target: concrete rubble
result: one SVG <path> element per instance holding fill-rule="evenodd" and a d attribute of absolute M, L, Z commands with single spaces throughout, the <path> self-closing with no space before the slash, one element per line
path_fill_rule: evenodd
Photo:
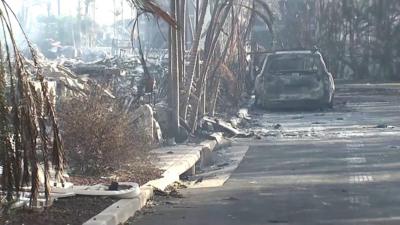
<path fill-rule="evenodd" d="M 161 143 L 163 139 L 161 130 L 160 126 L 157 121 L 154 117 L 154 113 L 152 108 L 150 105 L 146 104 L 139 107 L 139 108 L 134 111 L 134 119 L 133 117 L 134 126 L 143 131 L 145 137 L 150 139 L 152 143 Z"/>

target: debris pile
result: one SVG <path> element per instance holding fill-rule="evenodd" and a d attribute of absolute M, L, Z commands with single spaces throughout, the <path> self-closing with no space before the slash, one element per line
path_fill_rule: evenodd
<path fill-rule="evenodd" d="M 146 95 L 149 90 L 146 90 L 146 79 L 153 78 L 155 81 L 156 87 L 153 91 L 156 98 L 160 99 L 166 96 L 166 72 L 168 61 L 164 53 L 162 52 L 156 52 L 148 56 L 146 63 L 146 66 L 149 74 L 146 75 L 138 55 L 133 55 L 117 56 L 110 58 L 105 58 L 102 60 L 87 63 L 82 61 L 70 60 L 60 62 L 63 66 L 68 68 L 76 74 L 80 76 L 87 77 L 99 84 L 103 87 L 107 87 L 117 98 L 124 102 L 125 106 L 130 107 L 133 102 Z"/>
<path fill-rule="evenodd" d="M 134 125 L 139 129 L 144 129 L 153 142 L 157 143 L 161 143 L 162 139 L 162 134 L 160 126 L 155 118 L 151 105 L 162 99 L 166 96 L 166 70 L 168 61 L 166 57 L 166 52 L 159 50 L 148 53 L 148 58 L 146 62 L 146 66 L 149 74 L 145 74 L 138 55 L 124 55 L 106 58 L 96 61 L 90 62 L 86 62 L 79 59 L 68 59 L 61 57 L 54 60 L 49 60 L 39 52 L 37 53 L 40 60 L 40 64 L 54 98 L 54 105 L 64 100 L 79 97 L 86 97 L 91 93 L 101 94 L 101 95 L 114 100 L 117 104 L 122 106 L 124 112 L 132 112 L 137 116 L 132 120 L 136 121 Z M 148 76 L 155 78 L 155 88 L 149 92 L 146 87 L 146 80 Z M 35 68 L 33 61 L 26 59 L 26 65 L 33 71 Z"/>
<path fill-rule="evenodd" d="M 200 131 L 204 134 L 209 135 L 214 132 L 220 132 L 224 133 L 227 137 L 233 137 L 244 138 L 254 136 L 254 132 L 247 132 L 243 131 L 240 127 L 242 126 L 246 126 L 252 118 L 248 115 L 248 110 L 244 108 L 239 110 L 237 114 L 229 119 L 225 119 L 221 118 L 204 116 L 201 120 L 199 125 L 200 127 Z"/>

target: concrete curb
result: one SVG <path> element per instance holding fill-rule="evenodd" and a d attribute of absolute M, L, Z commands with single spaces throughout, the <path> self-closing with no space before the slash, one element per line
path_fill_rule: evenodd
<path fill-rule="evenodd" d="M 91 218 L 91 219 L 84 223 L 84 225 L 118 225 L 126 221 L 135 214 L 135 212 L 139 210 L 146 205 L 147 201 L 153 197 L 153 189 L 150 187 L 141 187 L 141 193 L 138 197 L 131 199 L 123 199 L 113 204 L 104 210 L 99 214 Z"/>
<path fill-rule="evenodd" d="M 207 140 L 200 143 L 200 146 L 202 146 L 200 166 L 202 168 L 213 164 L 213 160 L 212 153 L 215 150 L 222 148 L 231 146 L 231 141 L 223 137 L 222 134 L 215 134 L 211 136 L 215 138 L 215 140 Z"/>
<path fill-rule="evenodd" d="M 202 142 L 197 146 L 192 147 L 194 148 L 198 147 L 198 151 L 192 151 L 194 153 L 186 154 L 184 158 L 170 167 L 163 173 L 163 177 L 159 179 L 150 181 L 141 187 L 140 186 L 141 192 L 138 197 L 131 199 L 123 199 L 118 201 L 84 223 L 82 225 L 118 225 L 125 222 L 139 210 L 146 205 L 147 201 L 153 198 L 154 194 L 154 189 L 165 190 L 166 187 L 179 180 L 179 176 L 187 171 L 194 173 L 194 169 L 197 162 L 199 162 L 201 166 L 209 165 L 212 161 L 211 152 L 220 148 L 226 147 L 231 145 L 231 141 L 226 139 L 220 134 L 213 134 L 214 140 L 207 140 Z"/>
<path fill-rule="evenodd" d="M 192 168 L 193 168 L 196 163 L 201 157 L 201 153 L 202 149 L 198 147 L 198 150 L 190 154 L 186 154 L 183 159 L 178 162 L 174 164 L 170 167 L 162 174 L 162 178 L 150 181 L 144 185 L 142 186 L 150 186 L 154 188 L 156 188 L 160 190 L 165 190 L 166 187 L 171 184 L 179 180 L 179 176 L 187 171 Z"/>

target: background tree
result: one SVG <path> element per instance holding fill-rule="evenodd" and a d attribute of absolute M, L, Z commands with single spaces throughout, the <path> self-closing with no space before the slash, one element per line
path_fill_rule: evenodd
<path fill-rule="evenodd" d="M 311 48 L 314 44 L 319 47 L 327 60 L 329 69 L 339 78 L 358 80 L 399 80 L 399 52 L 395 46 L 399 45 L 400 9 L 400 2 L 395 0 L 343 0 L 339 1 L 331 0 L 301 0 L 297 1 L 279 0 L 279 9 L 280 17 L 275 25 L 278 35 L 276 49 L 283 48 Z"/>

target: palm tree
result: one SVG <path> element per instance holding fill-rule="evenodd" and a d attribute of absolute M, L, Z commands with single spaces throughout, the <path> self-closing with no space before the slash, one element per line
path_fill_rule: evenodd
<path fill-rule="evenodd" d="M 64 183 L 62 175 L 65 165 L 63 146 L 56 119 L 54 108 L 51 102 L 49 90 L 41 69 L 41 65 L 34 49 L 24 34 L 32 55 L 33 60 L 32 69 L 28 69 L 25 59 L 19 51 L 14 34 L 12 23 L 14 19 L 18 21 L 13 11 L 7 2 L 3 0 L 0 6 L 0 19 L 4 38 L 0 43 L 0 148 L 0 163 L 3 167 L 3 173 L 1 180 L 2 196 L 6 195 L 8 202 L 19 198 L 22 186 L 30 185 L 31 205 L 36 205 L 40 185 L 39 180 L 39 167 L 43 165 L 45 182 L 43 183 L 46 200 L 49 196 L 50 190 L 50 170 L 52 166 L 56 173 L 55 181 Z M 39 84 L 39 89 L 35 88 L 35 83 Z M 23 31 L 21 24 L 19 28 Z"/>
<path fill-rule="evenodd" d="M 171 0 L 170 4 L 171 8 L 171 16 L 159 6 L 155 1 L 151 0 L 128 0 L 129 3 L 138 10 L 138 15 L 141 15 L 145 13 L 150 14 L 163 20 L 170 26 L 169 39 L 169 81 L 168 102 L 171 108 L 170 113 L 170 123 L 169 127 L 171 128 L 171 136 L 176 138 L 179 134 L 179 78 L 182 71 L 183 66 L 177 64 L 182 55 L 181 51 L 182 43 L 180 40 L 180 35 L 178 31 L 179 9 L 180 1 Z M 142 56 L 142 64 L 145 71 L 146 69 L 146 63 L 144 62 L 143 53 Z M 136 25 L 137 21 L 134 24 L 134 29 Z"/>
<path fill-rule="evenodd" d="M 185 92 L 184 102 L 183 113 L 184 120 L 188 119 L 187 118 L 189 103 L 191 95 L 192 90 L 193 80 L 195 76 L 195 65 L 197 60 L 199 56 L 198 56 L 200 40 L 201 36 L 208 5 L 208 0 L 203 0 L 205 1 L 202 1 L 201 9 L 199 10 L 199 20 L 195 22 L 197 24 L 192 45 L 188 61 L 187 71 L 186 72 L 188 76 L 185 80 L 184 84 Z"/>
<path fill-rule="evenodd" d="M 150 13 L 161 18 L 171 25 L 171 33 L 169 41 L 170 47 L 170 85 L 169 100 L 173 124 L 176 130 L 179 128 L 180 115 L 184 122 L 190 122 L 192 132 L 195 128 L 199 110 L 205 111 L 207 99 L 206 89 L 208 85 L 207 80 L 215 74 L 229 52 L 228 44 L 221 46 L 222 40 L 235 41 L 239 49 L 244 49 L 245 42 L 252 25 L 251 18 L 247 24 L 232 22 L 231 26 L 235 29 L 224 30 L 224 26 L 230 11 L 236 11 L 239 13 L 232 13 L 231 17 L 235 17 L 234 21 L 241 21 L 240 16 L 244 16 L 240 12 L 246 10 L 251 11 L 251 14 L 246 14 L 247 17 L 258 16 L 272 31 L 272 13 L 267 4 L 262 0 L 241 1 L 225 0 L 208 1 L 210 0 L 196 1 L 196 25 L 194 30 L 192 43 L 187 60 L 187 65 L 185 68 L 185 45 L 183 36 L 187 38 L 185 26 L 186 1 L 182 0 L 171 0 L 171 16 L 163 10 L 152 0 L 129 0 L 136 8 L 145 13 Z M 205 17 L 208 10 L 212 10 L 210 23 L 205 23 Z M 202 46 L 201 40 L 204 35 L 203 31 L 206 31 L 206 40 L 204 46 Z M 238 78 L 242 77 L 243 67 L 239 67 L 241 71 L 237 71 Z M 243 55 L 243 51 L 238 53 L 241 56 L 239 64 L 244 61 Z M 215 95 L 219 94 L 215 87 L 210 89 Z M 210 105 L 215 105 L 216 97 L 212 97 Z M 240 90 L 243 89 L 243 82 L 239 82 Z M 240 30 L 243 30 L 239 36 L 234 33 Z M 203 64 L 199 70 L 200 58 Z M 178 95 L 179 86 L 182 92 Z M 200 49 L 204 50 L 200 55 Z M 180 103 L 180 108 L 176 107 Z M 222 52 L 221 49 L 227 49 Z"/>
<path fill-rule="evenodd" d="M 167 12 L 160 8 L 160 6 L 153 0 L 127 0 L 133 6 L 138 10 L 145 13 L 149 13 L 162 19 L 167 22 L 170 26 L 175 27 L 176 27 L 176 21 L 174 17 L 170 16 Z"/>

